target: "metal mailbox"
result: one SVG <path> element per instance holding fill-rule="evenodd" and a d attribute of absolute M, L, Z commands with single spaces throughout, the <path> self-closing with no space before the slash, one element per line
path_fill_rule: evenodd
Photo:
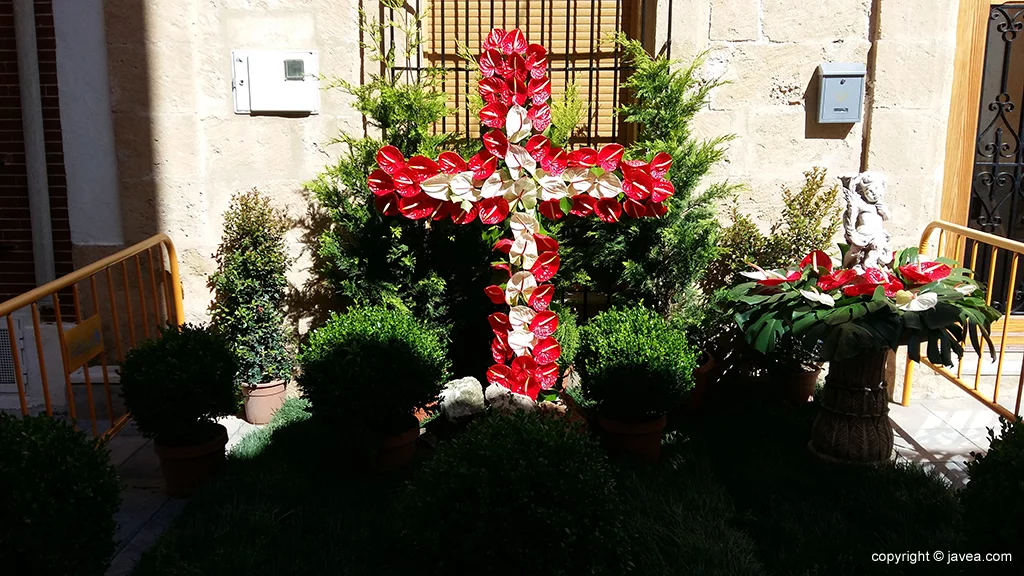
<path fill-rule="evenodd" d="M 823 63 L 818 66 L 820 85 L 818 119 L 819 123 L 855 123 L 862 121 L 865 89 L 866 65 L 859 63 Z"/>

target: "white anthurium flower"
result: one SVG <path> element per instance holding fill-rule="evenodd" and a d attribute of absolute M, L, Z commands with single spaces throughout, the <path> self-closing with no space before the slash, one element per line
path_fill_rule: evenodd
<path fill-rule="evenodd" d="M 537 338 L 533 333 L 525 330 L 516 330 L 509 332 L 508 339 L 509 346 L 517 356 L 522 356 L 528 353 L 537 344 Z"/>
<path fill-rule="evenodd" d="M 605 198 L 613 198 L 618 196 L 622 191 L 622 182 L 613 172 L 606 172 L 597 178 L 596 183 L 597 196 Z"/>
<path fill-rule="evenodd" d="M 528 137 L 532 132 L 533 128 L 532 121 L 528 116 L 527 110 L 523 107 L 518 105 L 513 105 L 508 111 L 506 118 L 506 131 L 509 142 L 514 143 L 518 142 Z"/>
<path fill-rule="evenodd" d="M 568 183 L 568 187 L 572 190 L 571 195 L 592 193 L 597 183 L 596 177 L 592 173 L 589 168 L 578 167 L 566 169 L 563 173 L 563 179 Z"/>
<path fill-rule="evenodd" d="M 509 144 L 505 157 L 505 161 L 512 179 L 515 180 L 524 176 L 524 171 L 534 175 L 537 169 L 537 162 L 527 151 L 523 146 L 513 144 Z"/>
<path fill-rule="evenodd" d="M 510 206 L 515 206 L 517 202 L 521 202 L 524 209 L 534 209 L 538 201 L 538 191 L 536 182 L 532 178 L 524 177 L 515 181 L 513 187 L 505 192 L 504 197 Z"/>
<path fill-rule="evenodd" d="M 976 285 L 970 284 L 961 284 L 963 285 L 956 286 L 955 290 L 964 296 L 968 296 L 974 293 L 978 288 Z"/>
<path fill-rule="evenodd" d="M 536 312 L 528 306 L 521 305 L 512 307 L 509 313 L 509 318 L 510 324 L 513 330 L 523 330 L 528 331 L 530 323 L 531 323 L 536 315 Z"/>
<path fill-rule="evenodd" d="M 536 279 L 531 272 L 525 271 L 520 271 L 512 276 L 506 286 L 506 303 L 511 306 L 515 305 L 518 298 L 522 297 L 523 301 L 527 302 L 535 289 L 537 288 L 537 283 Z"/>
<path fill-rule="evenodd" d="M 833 297 L 828 294 L 822 293 L 812 290 L 800 290 L 800 293 L 807 299 L 813 302 L 819 303 L 829 307 L 834 307 L 835 301 Z"/>
<path fill-rule="evenodd" d="M 542 200 L 559 200 L 569 195 L 569 189 L 563 180 L 559 177 L 544 174 L 538 178 L 538 182 L 540 189 L 540 195 Z"/>
<path fill-rule="evenodd" d="M 424 181 L 420 184 L 421 190 L 430 197 L 441 200 L 448 200 L 450 185 L 453 175 L 440 173 Z"/>
<path fill-rule="evenodd" d="M 514 185 L 514 181 L 506 177 L 503 171 L 496 171 L 489 177 L 485 181 L 481 187 L 480 192 L 481 198 L 488 198 L 504 196 L 506 192 L 512 189 Z"/>
<path fill-rule="evenodd" d="M 938 295 L 932 292 L 922 293 L 915 293 L 904 290 L 900 290 L 895 295 L 895 300 L 898 308 L 905 311 L 919 312 L 934 308 L 938 302 Z"/>
<path fill-rule="evenodd" d="M 540 228 L 540 224 L 536 218 L 530 214 L 525 212 L 515 212 L 510 219 L 510 226 L 513 233 L 517 237 L 525 233 L 533 235 L 538 232 Z"/>
<path fill-rule="evenodd" d="M 754 271 L 741 271 L 740 274 L 748 278 L 755 280 L 780 279 L 786 279 L 787 275 L 771 270 L 766 270 L 758 269 Z"/>
<path fill-rule="evenodd" d="M 529 269 L 536 263 L 538 256 L 538 250 L 536 242 L 532 234 L 526 233 L 517 236 L 512 245 L 509 252 L 510 260 L 513 264 L 522 268 Z"/>
<path fill-rule="evenodd" d="M 480 190 L 474 186 L 473 179 L 473 172 L 467 171 L 452 175 L 449 185 L 452 200 L 457 202 L 468 201 L 472 202 L 480 200 L 481 196 Z"/>

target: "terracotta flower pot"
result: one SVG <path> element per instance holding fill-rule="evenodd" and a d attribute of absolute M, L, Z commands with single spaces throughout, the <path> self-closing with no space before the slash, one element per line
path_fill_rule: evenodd
<path fill-rule="evenodd" d="M 193 445 L 171 445 L 155 441 L 154 449 L 159 459 L 168 495 L 179 498 L 191 496 L 212 477 L 219 471 L 225 459 L 225 447 L 228 440 L 227 430 L 222 424 L 210 424 L 210 439 Z"/>
<path fill-rule="evenodd" d="M 692 389 L 684 407 L 684 412 L 691 414 L 695 413 L 699 411 L 711 372 L 715 367 L 715 359 L 709 352 L 703 352 L 701 358 L 704 362 L 693 372 L 694 384 L 694 388 Z"/>
<path fill-rule="evenodd" d="M 602 429 L 604 442 L 609 452 L 616 455 L 638 458 L 651 463 L 657 462 L 660 458 L 661 444 L 667 420 L 665 414 L 653 420 L 641 422 L 623 422 L 609 419 L 601 415 L 597 415 L 598 426 Z"/>
<path fill-rule="evenodd" d="M 410 427 L 398 434 L 385 437 L 378 443 L 376 458 L 376 470 L 384 472 L 404 468 L 410 465 L 414 457 L 420 432 L 419 420 L 411 415 L 408 423 Z"/>
<path fill-rule="evenodd" d="M 242 385 L 243 401 L 246 421 L 252 424 L 262 425 L 269 423 L 275 413 L 284 403 L 287 383 L 283 380 L 275 380 L 271 382 L 254 385 Z"/>
<path fill-rule="evenodd" d="M 771 375 L 771 381 L 770 385 L 775 387 L 782 400 L 787 404 L 802 405 L 812 400 L 816 389 L 818 378 L 821 372 L 821 367 L 814 365 L 802 365 L 797 368 L 792 367 L 786 368 L 773 367 L 770 371 Z"/>

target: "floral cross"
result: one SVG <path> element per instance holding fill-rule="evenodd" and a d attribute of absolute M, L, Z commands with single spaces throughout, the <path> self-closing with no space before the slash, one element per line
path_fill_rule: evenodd
<path fill-rule="evenodd" d="M 482 78 L 477 89 L 485 104 L 478 114 L 483 125 L 493 129 L 482 135 L 483 150 L 467 160 L 450 151 L 441 152 L 435 160 L 419 155 L 406 159 L 396 146 L 385 146 L 377 152 L 378 169 L 369 174 L 368 185 L 375 195 L 375 207 L 385 215 L 438 220 L 448 218 L 460 225 L 478 219 L 487 226 L 508 223 L 512 237 L 499 240 L 493 249 L 508 255 L 508 261 L 495 266 L 509 276 L 505 284 L 486 287 L 486 294 L 495 304 L 509 306 L 508 312 L 495 312 L 488 317 L 495 335 L 491 348 L 495 363 L 487 372 L 487 380 L 535 400 L 541 389 L 551 389 L 557 381 L 560 346 L 553 336 L 559 317 L 548 309 L 555 289 L 549 282 L 559 269 L 558 242 L 544 232 L 538 217 L 556 221 L 567 215 L 580 217 L 595 216 L 605 223 L 616 223 L 622 218 L 661 217 L 669 208 L 664 202 L 675 193 L 673 185 L 665 178 L 673 159 L 662 152 L 649 159 L 624 160 L 625 147 L 611 143 L 597 150 L 585 147 L 571 151 L 552 145 L 545 133 L 551 124 L 551 83 L 547 75 L 547 50 L 539 44 L 529 44 L 523 31 L 493 29 L 484 40 L 478 63 Z"/>

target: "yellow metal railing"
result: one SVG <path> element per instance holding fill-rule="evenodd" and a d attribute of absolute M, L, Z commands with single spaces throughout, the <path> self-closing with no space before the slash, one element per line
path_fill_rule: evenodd
<path fill-rule="evenodd" d="M 115 407 L 107 350 L 112 344 L 119 364 L 123 362 L 125 354 L 141 340 L 156 335 L 162 325 L 183 323 L 182 291 L 175 248 L 168 235 L 159 234 L 137 244 L 0 304 L 0 320 L 7 329 L 21 415 L 44 412 L 50 416 L 66 414 L 77 425 L 75 388 L 83 385 L 93 436 L 106 441 L 131 420 L 127 410 Z M 98 419 L 90 368 L 99 365 L 103 382 L 102 404 L 107 416 L 105 423 Z M 52 394 L 48 362 L 54 362 L 57 355 L 64 388 L 63 399 Z M 31 320 L 31 337 L 17 325 Z M 83 383 L 73 383 L 73 377 L 80 371 Z M 105 288 L 106 298 L 100 298 L 101 286 Z"/>
<path fill-rule="evenodd" d="M 996 296 L 1002 310 L 1009 311 L 1013 309 L 1019 264 L 1024 251 L 1024 243 L 1015 241 L 944 221 L 933 221 L 922 232 L 919 248 L 920 254 L 927 254 L 933 239 L 937 236 L 935 255 L 954 259 L 971 269 L 976 278 L 979 259 L 987 270 L 986 274 L 978 279 L 986 285 L 985 301 L 992 305 L 997 272 L 1007 286 L 1005 293 Z M 1017 371 L 1017 391 L 1013 411 L 1001 404 L 999 398 L 1008 345 L 1017 346 L 1024 343 L 1024 319 L 1018 319 L 1011 315 L 1006 315 L 992 326 L 991 336 L 998 349 L 994 378 L 989 392 L 989 382 L 982 382 L 982 373 L 988 351 L 983 348 L 977 359 L 972 384 L 964 380 L 964 366 L 967 356 L 958 360 L 955 371 L 943 366 L 937 366 L 922 358 L 923 363 L 1000 415 L 1012 419 L 1019 414 L 1024 386 L 1024 364 Z M 915 363 L 908 358 L 905 372 L 902 405 L 907 407 L 910 403 Z"/>

